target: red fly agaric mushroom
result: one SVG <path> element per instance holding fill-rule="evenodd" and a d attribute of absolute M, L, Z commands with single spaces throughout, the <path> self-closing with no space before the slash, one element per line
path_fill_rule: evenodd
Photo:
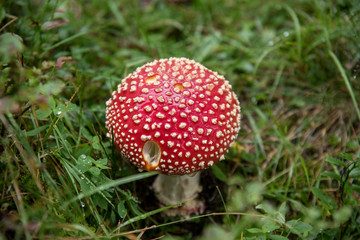
<path fill-rule="evenodd" d="M 218 161 L 224 159 L 224 155 L 235 140 L 240 127 L 240 107 L 239 102 L 228 81 L 222 76 L 191 60 L 184 58 L 171 58 L 156 60 L 138 68 L 135 72 L 127 76 L 113 93 L 111 98 L 107 101 L 106 118 L 106 125 L 108 132 L 108 137 L 113 138 L 115 144 L 123 156 L 140 169 L 159 172 L 166 175 L 185 176 L 184 180 L 170 176 L 159 175 L 154 184 L 159 200 L 166 204 L 174 204 L 196 196 L 201 189 L 198 183 L 200 177 L 188 177 L 188 175 L 210 167 Z M 188 193 L 182 188 L 183 184 L 188 184 L 193 190 Z M 168 187 L 166 183 L 178 182 L 178 187 Z M 166 196 L 160 193 L 163 189 L 167 189 Z"/>

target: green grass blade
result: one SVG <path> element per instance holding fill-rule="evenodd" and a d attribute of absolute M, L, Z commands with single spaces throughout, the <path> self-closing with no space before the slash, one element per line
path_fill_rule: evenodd
<path fill-rule="evenodd" d="M 306 164 L 302 156 L 300 154 L 298 155 L 301 162 L 301 164 L 303 168 L 305 175 L 308 186 L 310 187 L 310 181 L 309 172 L 307 168 Z"/>
<path fill-rule="evenodd" d="M 112 181 L 102 185 L 100 185 L 91 190 L 84 193 L 81 193 L 77 196 L 71 199 L 63 204 L 64 209 L 67 205 L 73 202 L 92 195 L 94 194 L 110 188 L 128 183 L 147 178 L 159 174 L 156 172 L 144 172 L 146 173 L 141 173 L 134 175 L 115 180 Z"/>
<path fill-rule="evenodd" d="M 285 8 L 288 12 L 292 19 L 294 23 L 295 31 L 296 35 L 297 47 L 298 61 L 301 61 L 302 55 L 302 43 L 301 30 L 301 26 L 298 18 L 295 12 L 290 6 L 286 5 Z"/>
<path fill-rule="evenodd" d="M 168 206 L 151 211 L 138 216 L 132 218 L 121 224 L 111 232 L 113 233 L 117 231 L 121 228 L 132 223 L 136 222 L 140 220 L 146 219 L 146 218 L 158 213 L 159 213 L 168 209 L 180 206 L 185 202 L 181 202 L 183 203 L 180 203 Z"/>
<path fill-rule="evenodd" d="M 329 53 L 337 67 L 340 72 L 343 79 L 348 90 L 354 106 L 358 117 L 360 121 L 360 112 L 358 104 L 354 93 L 349 80 L 346 74 L 344 69 L 336 55 L 330 49 Z"/>
<path fill-rule="evenodd" d="M 64 225 L 63 228 L 67 228 L 75 230 L 77 230 L 84 233 L 89 235 L 90 236 L 94 239 L 99 239 L 95 233 L 85 226 L 78 224 L 70 224 L 68 225 Z"/>
<path fill-rule="evenodd" d="M 253 77 L 254 79 L 256 75 L 259 67 L 261 63 L 262 63 L 266 56 L 267 56 L 272 52 L 280 48 L 282 45 L 278 44 L 280 45 L 273 46 L 263 51 L 264 52 L 260 55 L 256 61 L 256 62 L 253 72 Z"/>
<path fill-rule="evenodd" d="M 87 29 L 89 30 L 82 31 L 71 36 L 58 42 L 55 44 L 45 49 L 40 56 L 41 57 L 42 57 L 48 52 L 53 49 L 57 48 L 58 47 L 75 39 L 85 35 L 93 31 L 95 31 L 95 29 Z"/>
<path fill-rule="evenodd" d="M 256 142 L 255 143 L 260 149 L 261 153 L 264 158 L 266 158 L 266 154 L 265 149 L 262 138 L 260 132 L 259 128 L 258 128 L 256 123 L 254 119 L 251 115 L 247 113 L 248 114 L 246 114 L 249 120 L 251 126 L 253 130 L 254 138 Z"/>

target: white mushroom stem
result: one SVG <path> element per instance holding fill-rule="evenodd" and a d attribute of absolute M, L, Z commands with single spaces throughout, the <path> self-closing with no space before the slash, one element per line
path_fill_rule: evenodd
<path fill-rule="evenodd" d="M 157 177 L 153 184 L 153 187 L 155 194 L 160 202 L 165 205 L 171 205 L 183 202 L 189 200 L 183 207 L 186 208 L 199 208 L 199 201 L 197 199 L 199 192 L 203 189 L 200 185 L 200 174 L 198 173 L 193 176 L 186 175 L 180 176 L 170 176 L 161 174 L 157 176 Z M 191 201 L 195 200 L 197 201 Z"/>

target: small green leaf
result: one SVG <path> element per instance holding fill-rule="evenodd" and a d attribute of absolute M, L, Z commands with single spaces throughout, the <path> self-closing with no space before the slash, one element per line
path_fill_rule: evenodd
<path fill-rule="evenodd" d="M 246 190 L 245 188 L 246 194 L 246 196 L 248 203 L 253 204 L 260 202 L 262 198 L 263 188 L 264 188 L 262 184 L 258 182 L 251 182 L 246 185 Z"/>
<path fill-rule="evenodd" d="M 96 162 L 96 164 L 102 165 L 106 165 L 108 161 L 108 159 L 104 158 L 100 159 L 99 158 Z"/>
<path fill-rule="evenodd" d="M 143 213 L 139 211 L 138 207 L 137 209 L 137 204 L 133 201 L 128 201 L 129 204 L 132 211 L 133 212 L 138 216 L 144 215 L 143 214 Z"/>
<path fill-rule="evenodd" d="M 246 161 L 251 163 L 255 163 L 257 160 L 257 158 L 253 155 L 249 153 L 243 152 L 242 151 L 239 155 L 241 159 L 242 159 Z"/>
<path fill-rule="evenodd" d="M 23 39 L 18 35 L 14 33 L 5 33 L 0 35 L 0 64 L 4 64 L 9 62 L 11 58 L 16 57 L 16 55 L 24 50 Z"/>
<path fill-rule="evenodd" d="M 106 210 L 108 207 L 107 201 L 106 201 L 105 197 L 99 194 L 94 194 L 92 198 L 94 202 L 95 205 L 98 206 L 104 210 Z M 106 192 L 102 192 L 104 193 L 105 196 L 106 194 Z"/>
<path fill-rule="evenodd" d="M 101 150 L 101 146 L 99 142 L 99 138 L 96 136 L 95 135 L 92 139 L 92 147 L 96 150 Z"/>
<path fill-rule="evenodd" d="M 40 128 L 33 129 L 29 131 L 26 132 L 26 136 L 30 137 L 34 136 L 38 134 L 38 132 L 41 132 L 48 128 L 49 125 L 47 124 L 45 125 L 38 127 Z"/>
<path fill-rule="evenodd" d="M 334 172 L 329 171 L 325 171 L 321 173 L 322 176 L 326 176 L 338 181 L 342 180 L 341 179 L 341 176 Z"/>
<path fill-rule="evenodd" d="M 52 81 L 39 86 L 37 92 L 42 94 L 46 96 L 55 95 L 57 95 L 63 91 L 61 90 L 65 87 L 65 83 L 58 81 L 60 82 L 56 82 Z"/>
<path fill-rule="evenodd" d="M 351 154 L 347 153 L 339 153 L 338 155 L 342 158 L 350 162 L 353 162 L 354 160 Z"/>
<path fill-rule="evenodd" d="M 77 105 L 72 103 L 69 103 L 67 106 L 63 104 L 58 106 L 53 110 L 54 114 L 58 116 L 62 113 L 64 113 L 71 112 L 77 109 Z"/>
<path fill-rule="evenodd" d="M 55 107 L 56 106 L 56 102 L 53 96 L 49 96 L 48 99 L 48 103 L 49 109 L 53 110 Z"/>
<path fill-rule="evenodd" d="M 96 164 L 96 168 L 97 167 L 100 169 L 110 169 L 110 167 L 98 164 Z"/>
<path fill-rule="evenodd" d="M 269 239 L 274 240 L 290 240 L 288 238 L 283 236 L 277 235 L 269 235 L 269 237 L 268 235 Z"/>
<path fill-rule="evenodd" d="M 214 165 L 213 164 L 212 168 L 211 168 L 215 176 L 220 180 L 224 182 L 227 182 L 227 176 L 225 174 L 218 166 Z"/>
<path fill-rule="evenodd" d="M 91 191 L 92 187 L 90 183 L 90 180 L 83 176 L 80 176 L 79 180 L 78 181 L 80 185 L 82 191 L 85 192 Z"/>
<path fill-rule="evenodd" d="M 298 235 L 302 235 L 307 236 L 308 233 L 313 229 L 312 226 L 303 222 L 295 220 L 291 220 L 287 222 L 287 225 L 291 226 L 290 231 Z"/>
<path fill-rule="evenodd" d="M 352 190 L 358 192 L 356 193 L 360 193 L 360 185 L 356 184 L 351 184 L 351 186 Z"/>
<path fill-rule="evenodd" d="M 110 169 L 110 167 L 106 166 L 108 160 L 105 158 L 103 159 L 97 159 L 99 160 L 95 161 L 95 164 L 98 168 L 103 169 Z"/>
<path fill-rule="evenodd" d="M 256 209 L 260 209 L 264 211 L 266 214 L 273 215 L 275 211 L 273 207 L 268 204 L 267 204 L 262 203 L 260 204 L 255 207 Z"/>
<path fill-rule="evenodd" d="M 83 173 L 87 172 L 91 167 L 91 165 L 77 164 L 76 167 Z"/>
<path fill-rule="evenodd" d="M 263 233 L 262 229 L 256 228 L 251 228 L 246 230 L 249 232 L 252 233 Z"/>
<path fill-rule="evenodd" d="M 268 233 L 278 229 L 280 228 L 280 226 L 273 222 L 269 222 L 267 223 L 262 226 L 262 230 L 264 233 Z"/>
<path fill-rule="evenodd" d="M 77 160 L 78 163 L 82 163 L 87 165 L 91 165 L 91 162 L 90 157 L 84 154 L 82 154 L 82 156 L 81 154 Z"/>
<path fill-rule="evenodd" d="M 326 161 L 335 165 L 346 167 L 347 165 L 346 163 L 336 158 L 330 157 L 328 155 L 325 159 Z"/>
<path fill-rule="evenodd" d="M 4 8 L 0 5 L 0 22 L 2 22 L 5 17 L 6 13 Z"/>
<path fill-rule="evenodd" d="M 84 173 L 88 171 L 92 166 L 92 163 L 88 156 L 84 154 L 83 154 L 78 158 L 76 167 Z"/>
<path fill-rule="evenodd" d="M 285 216 L 287 209 L 287 207 L 286 202 L 283 202 L 279 208 L 278 212 L 276 214 L 276 219 L 277 219 L 283 223 L 285 223 L 286 219 L 285 220 Z"/>
<path fill-rule="evenodd" d="M 126 201 L 123 201 L 119 202 L 119 203 L 117 207 L 117 210 L 120 217 L 123 218 L 125 217 L 127 213 L 127 209 L 125 207 L 124 202 Z"/>
<path fill-rule="evenodd" d="M 85 128 L 82 128 L 81 131 L 82 135 L 87 139 L 91 141 L 92 141 L 93 137 L 91 133 Z"/>
<path fill-rule="evenodd" d="M 88 170 L 93 174 L 96 175 L 96 176 L 100 174 L 100 169 L 96 167 L 92 167 Z"/>
<path fill-rule="evenodd" d="M 344 206 L 333 214 L 334 219 L 341 224 L 347 221 L 351 215 L 352 213 L 352 208 L 349 206 Z"/>
<path fill-rule="evenodd" d="M 335 200 L 328 195 L 320 189 L 316 187 L 313 187 L 311 190 L 315 197 L 318 198 L 326 209 L 331 210 L 337 208 L 337 204 L 336 204 Z"/>
<path fill-rule="evenodd" d="M 355 168 L 350 172 L 349 177 L 352 178 L 356 178 L 360 177 L 360 168 Z"/>
<path fill-rule="evenodd" d="M 36 115 L 38 119 L 44 119 L 48 117 L 51 113 L 51 112 L 50 108 L 45 108 L 47 109 L 40 109 L 36 110 Z"/>
<path fill-rule="evenodd" d="M 346 147 L 354 150 L 359 149 L 359 141 L 355 139 L 351 140 L 350 140 L 346 143 Z"/>

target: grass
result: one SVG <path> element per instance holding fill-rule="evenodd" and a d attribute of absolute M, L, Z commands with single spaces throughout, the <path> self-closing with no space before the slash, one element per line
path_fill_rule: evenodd
<path fill-rule="evenodd" d="M 49 0 L 30 1 L 10 0 L 0 4 L 0 180 L 0 239 L 281 239 L 360 239 L 360 233 L 360 114 L 359 110 L 360 88 L 358 83 L 360 75 L 360 4 L 351 0 L 334 1 L 316 0 L 288 1 L 282 0 L 172 1 L 120 1 L 116 2 Z M 144 172 L 140 173 L 119 155 L 106 135 L 105 122 L 105 103 L 121 79 L 149 60 L 173 56 L 192 58 L 227 77 L 239 98 L 242 108 L 242 127 L 237 141 L 226 156 L 226 160 L 203 172 L 202 182 L 207 184 L 202 193 L 207 205 L 205 213 L 188 219 L 164 216 L 149 187 L 156 174 Z"/>

